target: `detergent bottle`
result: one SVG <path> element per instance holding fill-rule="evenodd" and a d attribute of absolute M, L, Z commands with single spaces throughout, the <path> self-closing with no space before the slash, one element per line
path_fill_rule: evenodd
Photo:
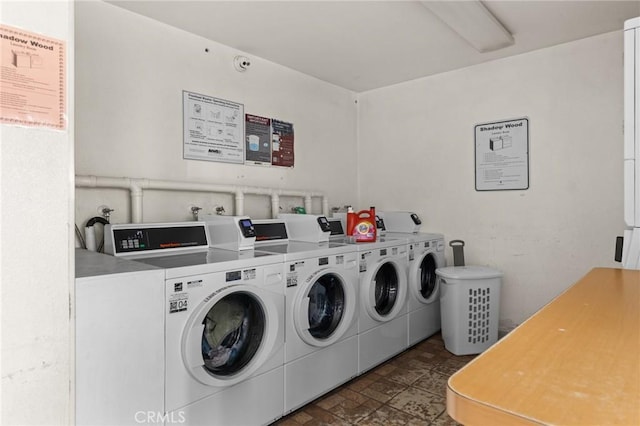
<path fill-rule="evenodd" d="M 347 213 L 347 235 L 353 237 L 356 242 L 376 242 L 376 222 L 375 207 L 370 207 L 370 210 L 362 210 L 358 212 L 354 212 L 350 207 Z"/>

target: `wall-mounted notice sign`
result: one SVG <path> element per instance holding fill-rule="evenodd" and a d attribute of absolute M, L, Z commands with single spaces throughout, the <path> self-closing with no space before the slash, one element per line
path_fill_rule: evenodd
<path fill-rule="evenodd" d="M 65 42 L 4 25 L 0 25 L 0 123 L 40 127 L 49 127 L 62 130 L 66 129 L 66 46 Z"/>
<path fill-rule="evenodd" d="M 191 92 L 183 91 L 183 135 L 184 143 L 183 158 L 189 159 L 236 163 L 244 163 L 244 105 L 237 103 Z"/>
<path fill-rule="evenodd" d="M 480 124 L 475 126 L 475 174 L 476 190 L 480 191 L 493 190 L 506 190 L 529 189 L 529 148 L 528 117 L 519 119 Z"/>
<path fill-rule="evenodd" d="M 259 165 L 271 165 L 271 119 L 248 114 L 245 114 L 245 133 L 246 131 L 245 144 L 246 158 L 245 163 Z"/>
<path fill-rule="evenodd" d="M 294 165 L 294 137 L 293 124 L 273 119 L 272 120 L 272 166 L 293 167 Z"/>

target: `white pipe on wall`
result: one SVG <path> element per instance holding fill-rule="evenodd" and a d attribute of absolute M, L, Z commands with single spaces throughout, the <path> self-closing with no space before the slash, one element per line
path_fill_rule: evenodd
<path fill-rule="evenodd" d="M 244 215 L 244 193 L 241 191 L 236 191 L 235 194 L 235 206 L 234 211 L 235 215 L 240 216 Z"/>
<path fill-rule="evenodd" d="M 90 176 L 76 176 L 75 187 L 98 188 L 116 188 L 129 190 L 131 199 L 131 223 L 141 223 L 143 219 L 143 190 L 158 190 L 204 192 L 227 193 L 235 195 L 235 215 L 244 215 L 244 200 L 245 194 L 261 195 L 270 196 L 272 204 L 272 217 L 277 217 L 279 210 L 279 196 L 303 197 L 306 211 L 311 211 L 313 197 L 321 197 L 323 214 L 328 216 L 328 199 L 323 193 L 298 190 L 288 190 L 246 186 L 242 187 L 227 185 L 160 180 L 155 180 L 140 178 L 121 178 Z"/>
<path fill-rule="evenodd" d="M 280 205 L 279 204 L 279 195 L 275 192 L 271 194 L 271 214 L 272 218 L 276 218 L 278 217 Z"/>

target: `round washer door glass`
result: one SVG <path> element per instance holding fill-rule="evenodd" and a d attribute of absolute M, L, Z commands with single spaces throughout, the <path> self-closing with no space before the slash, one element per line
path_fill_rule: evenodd
<path fill-rule="evenodd" d="M 205 371 L 214 376 L 227 376 L 232 375 L 243 369 L 252 359 L 260 347 L 264 337 L 266 324 L 264 308 L 254 295 L 244 292 L 237 292 L 229 294 L 221 299 L 211 307 L 202 322 L 204 326 L 202 337 L 201 348 Z"/>
<path fill-rule="evenodd" d="M 309 304 L 308 312 L 309 332 L 315 339 L 325 339 L 331 336 L 339 326 L 343 318 L 345 311 L 345 293 L 344 284 L 340 277 L 332 273 L 328 273 L 318 278 L 311 287 L 308 292 Z"/>
<path fill-rule="evenodd" d="M 393 309 L 397 301 L 399 289 L 399 279 L 397 271 L 395 267 L 392 263 L 386 262 L 379 268 L 374 277 L 375 293 L 375 309 L 377 313 L 383 316 L 389 314 Z"/>
<path fill-rule="evenodd" d="M 419 271 L 420 281 L 420 286 L 419 290 L 422 297 L 427 300 L 431 297 L 436 289 L 437 278 L 436 273 L 437 266 L 433 255 L 429 252 L 422 260 Z"/>

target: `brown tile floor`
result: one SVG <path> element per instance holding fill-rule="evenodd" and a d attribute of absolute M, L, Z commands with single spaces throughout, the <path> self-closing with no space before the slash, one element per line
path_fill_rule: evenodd
<path fill-rule="evenodd" d="M 446 351 L 440 334 L 436 334 L 386 362 L 312 402 L 276 422 L 273 426 L 358 425 L 400 425 L 441 426 L 458 424 L 445 413 L 446 400 L 446 385 L 448 377 L 471 360 L 475 356 L 456 356 Z"/>

